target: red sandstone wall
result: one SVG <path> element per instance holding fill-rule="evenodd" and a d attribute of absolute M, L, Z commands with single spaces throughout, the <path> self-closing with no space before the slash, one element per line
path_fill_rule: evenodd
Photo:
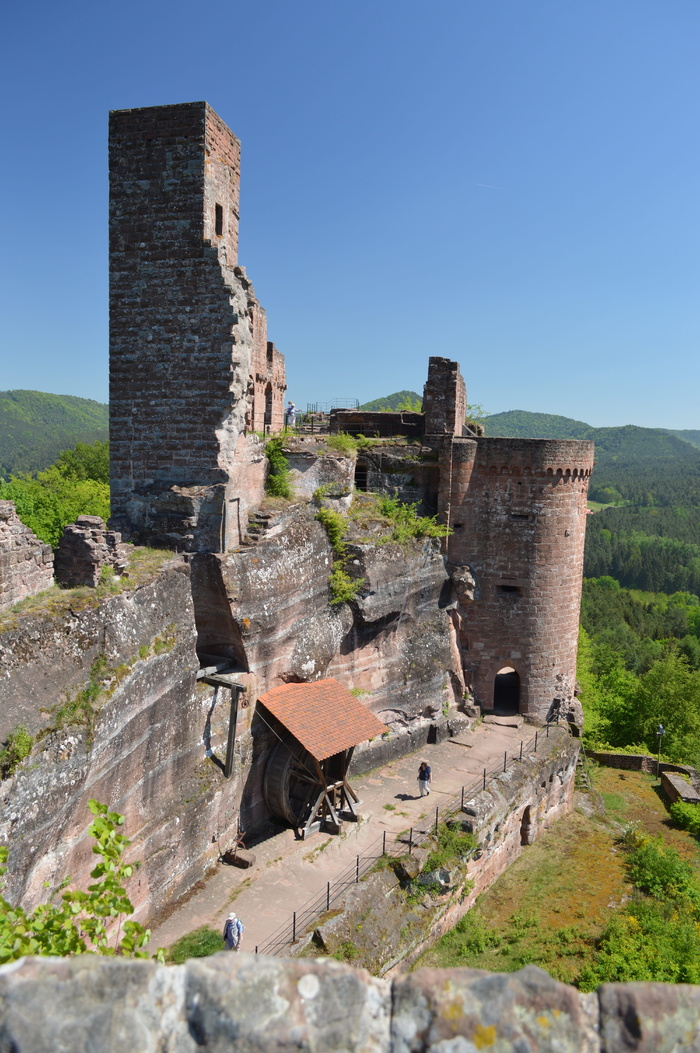
<path fill-rule="evenodd" d="M 502 667 L 514 667 L 521 680 L 520 711 L 531 718 L 544 719 L 554 699 L 570 700 L 573 696 L 585 533 L 587 489 L 593 462 L 592 442 L 484 438 L 474 441 L 465 440 L 454 442 L 449 487 L 449 523 L 453 531 L 448 541 L 448 558 L 453 565 L 469 565 L 476 583 L 473 603 L 462 603 L 463 649 L 477 703 L 491 709 L 495 676 Z M 443 512 L 447 511 L 447 486 L 440 493 Z"/>
<path fill-rule="evenodd" d="M 189 550 L 220 551 L 229 539 L 227 508 L 239 491 L 238 440 L 250 425 L 255 360 L 267 354 L 265 317 L 243 268 L 236 266 L 240 147 L 237 139 L 205 102 L 113 112 L 110 116 L 110 410 L 112 525 L 128 539 Z M 282 355 L 273 356 L 277 385 L 276 420 L 281 424 L 284 371 Z"/>

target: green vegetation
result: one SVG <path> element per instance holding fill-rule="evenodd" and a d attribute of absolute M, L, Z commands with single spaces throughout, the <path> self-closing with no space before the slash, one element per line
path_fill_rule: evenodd
<path fill-rule="evenodd" d="M 77 442 L 92 443 L 98 440 L 105 442 L 108 436 L 108 406 L 92 400 L 26 390 L 0 391 L 0 480 L 13 474 L 42 471 L 54 462 L 61 451 L 74 446 Z"/>
<path fill-rule="evenodd" d="M 700 838 L 700 805 L 678 801 L 671 805 L 669 812 L 672 819 L 678 826 L 692 834 L 695 838 Z"/>
<path fill-rule="evenodd" d="M 615 747 L 656 754 L 658 746 L 656 730 L 659 723 L 664 724 L 663 754 L 666 759 L 681 763 L 700 764 L 700 603 L 695 595 L 680 593 L 672 595 L 646 594 L 624 589 L 611 577 L 584 581 L 578 673 L 586 722 L 584 736 L 587 745 L 596 748 Z"/>
<path fill-rule="evenodd" d="M 133 873 L 134 866 L 124 862 L 123 855 L 130 842 L 116 829 L 124 822 L 124 817 L 92 799 L 88 806 L 95 817 L 88 830 L 96 842 L 92 850 L 101 860 L 90 873 L 93 881 L 86 890 L 63 891 L 67 882 L 61 888 L 60 902 L 41 905 L 31 912 L 13 906 L 0 895 L 0 965 L 17 960 L 26 955 L 66 956 L 90 952 L 99 954 L 138 958 L 149 957 L 144 950 L 151 933 L 138 923 L 127 918 L 134 911 L 123 884 Z M 5 875 L 8 848 L 3 845 L 0 849 L 0 877 Z"/>
<path fill-rule="evenodd" d="M 641 773 L 596 769 L 593 780 L 606 801 L 606 817 L 576 813 L 559 820 L 543 833 L 479 899 L 466 916 L 415 964 L 419 965 L 460 966 L 510 972 L 530 963 L 546 969 L 554 978 L 591 991 L 604 982 L 633 980 L 700 983 L 700 884 L 697 851 L 688 835 L 671 827 L 650 777 Z M 627 820 L 622 837 L 619 833 L 621 820 Z"/>
<path fill-rule="evenodd" d="M 357 454 L 358 446 L 358 442 L 354 437 L 349 434 L 343 432 L 327 436 L 324 441 L 326 447 L 348 457 L 355 458 Z"/>
<path fill-rule="evenodd" d="M 284 451 L 285 442 L 283 438 L 278 437 L 269 440 L 266 444 L 265 449 L 269 464 L 269 470 L 265 485 L 266 492 L 273 497 L 289 499 L 292 497 L 288 461 Z"/>
<path fill-rule="evenodd" d="M 636 889 L 636 895 L 608 924 L 596 943 L 596 958 L 581 970 L 579 985 L 583 990 L 592 990 L 604 982 L 650 981 L 676 983 L 700 983 L 700 882 L 694 868 L 679 856 L 678 851 L 665 845 L 661 837 L 652 837 L 632 826 L 625 833 L 622 844 L 626 851 L 629 877 Z"/>
<path fill-rule="evenodd" d="M 199 957 L 205 957 L 225 950 L 225 945 L 221 934 L 205 925 L 182 936 L 166 951 L 165 958 L 168 963 L 175 964 L 182 964 L 188 959 Z"/>
<path fill-rule="evenodd" d="M 324 526 L 333 552 L 334 563 L 329 580 L 329 584 L 331 595 L 331 604 L 349 603 L 354 600 L 365 584 L 365 579 L 351 578 L 345 569 L 349 559 L 349 554 L 344 540 L 348 527 L 348 522 L 339 512 L 329 509 L 320 509 L 315 518 Z"/>
<path fill-rule="evenodd" d="M 422 398 L 418 393 L 408 390 L 403 390 L 385 397 L 376 399 L 361 405 L 359 409 L 363 411 L 382 412 L 421 411 L 422 405 Z"/>
<path fill-rule="evenodd" d="M 13 775 L 19 765 L 30 753 L 33 743 L 33 739 L 24 724 L 18 724 L 10 733 L 0 749 L 0 779 L 5 779 Z"/>
<path fill-rule="evenodd" d="M 438 523 L 437 517 L 417 516 L 417 504 L 402 503 L 396 498 L 385 496 L 376 497 L 376 508 L 380 515 L 392 525 L 391 534 L 385 536 L 382 540 L 396 542 L 400 544 L 414 539 L 447 537 L 450 532 L 449 528 L 443 524 Z"/>
<path fill-rule="evenodd" d="M 423 865 L 423 871 L 428 872 L 442 868 L 448 869 L 470 857 L 477 847 L 477 840 L 473 834 L 462 830 L 460 824 L 439 824 L 435 839 L 435 846 L 431 850 Z"/>

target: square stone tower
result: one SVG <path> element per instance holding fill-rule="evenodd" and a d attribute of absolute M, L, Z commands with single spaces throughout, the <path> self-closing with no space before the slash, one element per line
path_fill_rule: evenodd
<path fill-rule="evenodd" d="M 205 101 L 111 112 L 110 121 L 110 415 L 112 523 L 127 539 L 192 551 L 222 551 L 238 540 L 241 527 L 240 501 L 246 430 L 253 426 L 255 388 L 261 384 L 261 364 L 269 361 L 266 316 L 243 269 L 237 265 L 240 169 L 240 142 Z M 267 417 L 271 431 L 281 429 L 285 386 L 283 357 L 275 352 L 274 370 L 266 369 Z M 235 518 L 229 511 L 237 500 Z"/>

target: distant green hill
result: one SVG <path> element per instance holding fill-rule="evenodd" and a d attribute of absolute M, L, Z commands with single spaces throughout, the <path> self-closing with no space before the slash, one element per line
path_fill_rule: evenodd
<path fill-rule="evenodd" d="M 370 401 L 360 406 L 360 410 L 377 412 L 380 411 L 394 411 L 403 405 L 415 405 L 418 410 L 422 404 L 422 396 L 413 391 L 403 390 L 388 396 Z"/>
<path fill-rule="evenodd" d="M 572 439 L 588 438 L 592 427 L 584 422 L 556 415 L 515 410 L 487 416 L 483 421 L 486 435 L 492 437 L 506 437 Z"/>
<path fill-rule="evenodd" d="M 584 422 L 560 416 L 516 410 L 486 417 L 484 421 L 485 431 L 488 436 L 567 439 L 592 439 L 596 445 L 596 463 L 598 467 L 614 464 L 621 465 L 656 462 L 694 463 L 698 461 L 697 446 L 692 443 L 691 436 L 700 436 L 700 432 L 672 432 L 666 429 L 643 428 L 631 425 L 617 427 L 595 428 Z"/>
<path fill-rule="evenodd" d="M 665 429 L 668 433 L 684 440 L 695 446 L 700 448 L 700 431 L 696 430 L 683 430 Z"/>
<path fill-rule="evenodd" d="M 59 395 L 27 390 L 0 391 L 0 478 L 19 472 L 43 470 L 53 463 L 61 451 L 73 447 L 78 442 L 90 443 L 108 438 L 108 407 L 95 401 L 67 395 Z"/>

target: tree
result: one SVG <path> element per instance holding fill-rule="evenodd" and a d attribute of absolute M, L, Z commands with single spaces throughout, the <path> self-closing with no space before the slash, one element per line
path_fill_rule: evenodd
<path fill-rule="evenodd" d="M 43 904 L 30 913 L 12 905 L 0 895 L 0 965 L 15 960 L 25 955 L 68 956 L 87 952 L 147 959 L 148 955 L 143 949 L 150 939 L 150 931 L 127 917 L 134 909 L 122 883 L 133 874 L 133 865 L 123 862 L 123 853 L 130 843 L 116 828 L 124 823 L 124 817 L 95 800 L 89 800 L 89 808 L 95 818 L 87 831 L 97 840 L 92 850 L 101 860 L 91 872 L 94 882 L 85 890 L 62 891 L 60 903 Z M 7 846 L 0 848 L 0 880 L 6 872 Z M 164 959 L 160 950 L 157 957 Z"/>

